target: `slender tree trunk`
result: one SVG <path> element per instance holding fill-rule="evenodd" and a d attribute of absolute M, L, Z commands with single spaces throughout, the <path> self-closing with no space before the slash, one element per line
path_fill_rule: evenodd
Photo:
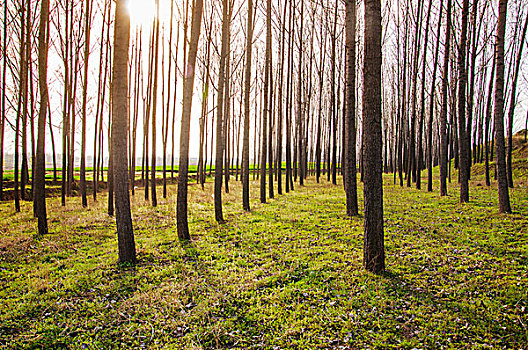
<path fill-rule="evenodd" d="M 252 51 L 253 33 L 253 0 L 248 0 L 247 36 L 246 41 L 247 45 L 246 54 L 246 59 L 244 84 L 244 120 L 243 143 L 242 170 L 243 202 L 243 209 L 246 211 L 250 211 L 249 191 L 249 144 L 250 122 L 250 106 L 251 76 Z"/>
<path fill-rule="evenodd" d="M 507 0 L 499 0 L 499 11 L 496 47 L 496 56 L 495 54 L 496 64 L 495 101 L 495 142 L 497 157 L 497 174 L 499 202 L 499 212 L 504 213 L 511 213 L 506 164 L 504 130 L 504 57 L 505 35 L 507 11 Z"/>
<path fill-rule="evenodd" d="M 364 155 L 365 159 L 364 192 L 365 213 L 364 226 L 364 254 L 363 263 L 366 270 L 375 273 L 380 273 L 384 271 L 385 267 L 383 216 L 383 191 L 382 168 L 382 130 L 381 119 L 382 115 L 381 102 L 381 77 L 382 55 L 381 45 L 382 31 L 381 4 L 380 0 L 365 0 L 364 25 L 365 26 L 363 79 L 364 83 L 363 104 L 363 117 L 364 143 L 365 148 Z"/>
<path fill-rule="evenodd" d="M 493 95 L 494 79 L 496 68 L 496 60 L 495 56 L 494 56 L 491 74 L 488 89 L 488 93 L 485 116 L 484 146 L 485 158 L 485 176 L 486 186 L 491 186 L 490 179 L 489 163 L 490 159 L 489 152 L 490 147 L 489 143 L 489 130 L 491 121 L 492 113 L 492 103 Z"/>
<path fill-rule="evenodd" d="M 471 177 L 471 171 L 472 161 L 471 150 L 472 146 L 471 139 L 472 139 L 471 135 L 473 120 L 474 91 L 475 89 L 475 74 L 478 39 L 480 34 L 476 27 L 476 21 L 478 5 L 478 0 L 472 0 L 471 28 L 472 31 L 471 36 L 470 60 L 468 56 L 470 73 L 469 71 L 468 91 L 467 115 L 466 136 L 466 140 L 467 142 L 466 149 L 468 153 L 467 157 L 468 161 L 467 165 L 468 167 L 467 174 L 469 180 Z"/>
<path fill-rule="evenodd" d="M 31 73 L 29 68 L 32 57 L 31 34 L 32 29 L 31 12 L 31 2 L 27 1 L 26 25 L 25 28 L 26 32 L 24 44 L 26 46 L 25 53 L 26 56 L 24 62 L 25 77 L 24 82 L 24 102 L 22 106 L 22 135 L 21 133 L 22 143 L 21 147 L 22 149 L 21 180 L 21 200 L 27 200 L 26 192 L 26 186 L 29 182 L 29 171 L 27 155 L 28 154 L 27 145 L 27 125 L 29 113 L 29 83 L 32 79 Z"/>
<path fill-rule="evenodd" d="M 25 19 L 25 1 L 22 0 L 20 8 L 20 23 L 21 27 L 20 34 L 20 61 L 19 74 L 20 78 L 19 81 L 17 113 L 16 119 L 15 134 L 14 165 L 14 194 L 15 208 L 16 212 L 20 212 L 20 203 L 19 180 L 19 147 L 20 123 L 23 118 L 23 106 L 26 102 L 25 98 L 27 87 L 26 81 L 27 79 L 27 72 L 25 60 L 26 60 L 25 29 L 26 22 Z"/>
<path fill-rule="evenodd" d="M 422 73 L 421 105 L 420 112 L 418 134 L 418 147 L 416 159 L 417 160 L 416 181 L 416 188 L 421 190 L 421 174 L 423 167 L 423 127 L 425 116 L 425 91 L 426 81 L 427 51 L 429 39 L 429 26 L 431 14 L 432 1 L 430 0 L 428 6 L 426 22 L 426 26 L 423 62 Z M 430 95 L 433 95 L 434 85 Z M 435 65 L 434 70 L 436 69 L 436 63 Z M 430 101 L 433 103 L 435 101 Z M 432 119 L 432 112 L 431 117 Z"/>
<path fill-rule="evenodd" d="M 420 49 L 419 44 L 421 41 L 421 27 L 423 8 L 421 0 L 418 5 L 416 20 L 415 31 L 414 47 L 412 71 L 412 87 L 410 99 L 411 99 L 411 106 L 409 138 L 408 159 L 407 166 L 408 170 L 407 187 L 411 187 L 412 182 L 416 179 L 416 112 L 417 85 L 418 77 L 418 68 Z"/>
<path fill-rule="evenodd" d="M 434 112 L 435 98 L 436 76 L 438 68 L 440 41 L 442 19 L 443 7 L 444 0 L 441 0 L 440 5 L 440 11 L 438 19 L 438 24 L 436 45 L 433 69 L 433 73 L 431 83 L 431 92 L 429 106 L 428 133 L 428 138 L 427 142 L 428 150 L 428 191 L 431 192 L 433 191 L 433 122 Z M 421 99 L 424 99 L 423 95 Z M 425 56 L 424 59 L 425 62 Z"/>
<path fill-rule="evenodd" d="M 347 216 L 357 216 L 359 213 L 357 195 L 356 150 L 356 105 L 356 70 L 355 66 L 356 62 L 356 4 L 355 0 L 347 0 L 346 5 L 346 61 L 347 68 L 346 77 L 346 105 L 345 124 L 346 148 L 345 152 L 346 166 L 344 175 L 345 179 L 345 184 L 347 211 Z"/>
<path fill-rule="evenodd" d="M 48 108 L 48 93 L 47 80 L 48 58 L 48 46 L 49 34 L 48 30 L 49 12 L 49 0 L 42 0 L 41 7 L 39 30 L 38 66 L 39 76 L 40 106 L 38 121 L 38 133 L 36 163 L 36 168 L 33 174 L 33 200 L 35 207 L 35 213 L 38 220 L 38 231 L 39 235 L 44 235 L 48 233 L 45 193 L 45 138 L 46 116 Z"/>
<path fill-rule="evenodd" d="M 4 199 L 3 193 L 4 189 L 4 184 L 3 180 L 4 174 L 3 170 L 4 164 L 4 133 L 6 117 L 6 74 L 8 58 L 6 53 L 7 49 L 7 12 L 8 10 L 7 5 L 7 1 L 4 1 L 4 14 L 3 37 L 3 42 L 2 49 L 3 55 L 2 78 L 2 94 L 1 99 L 2 113 L 0 121 L 0 202 Z"/>
<path fill-rule="evenodd" d="M 298 161 L 299 183 L 300 186 L 304 186 L 304 179 L 303 152 L 303 99 L 302 101 L 303 93 L 303 75 L 302 71 L 303 67 L 303 41 L 305 33 L 303 32 L 304 22 L 304 2 L 305 1 L 301 0 L 300 21 L 299 37 L 298 70 L 297 99 L 297 120 L 296 124 L 297 132 L 297 157 Z"/>
<path fill-rule="evenodd" d="M 157 14 L 155 22 L 155 33 L 154 56 L 154 72 L 153 81 L 152 104 L 151 126 L 152 130 L 152 135 L 151 178 L 151 196 L 152 204 L 155 208 L 157 206 L 156 181 L 156 167 L 157 163 L 156 146 L 157 141 L 156 132 L 157 99 L 158 83 L 159 51 L 159 0 L 156 0 L 156 8 Z"/>
<path fill-rule="evenodd" d="M 224 173 L 223 173 L 225 182 L 224 187 L 226 193 L 229 193 L 230 167 L 231 169 L 230 158 L 231 145 L 230 141 L 231 127 L 230 129 L 231 113 L 231 59 L 231 25 L 229 25 L 227 36 L 227 44 L 225 70 L 226 82 L 224 88 L 224 126 L 223 132 L 224 140 L 224 152 L 223 156 L 225 157 L 224 164 Z M 232 3 L 230 3 L 228 16 L 230 22 L 231 20 L 232 9 L 231 7 Z"/>
<path fill-rule="evenodd" d="M 280 53 L 281 57 L 279 63 L 280 70 L 279 77 L 278 98 L 277 102 L 278 104 L 277 127 L 277 168 L 276 166 L 277 174 L 277 193 L 281 196 L 283 192 L 282 187 L 282 169 L 283 137 L 284 101 L 283 91 L 284 85 L 284 69 L 285 49 L 286 27 L 286 15 L 288 7 L 288 2 L 285 2 L 282 18 L 281 38 L 280 47 Z"/>
<path fill-rule="evenodd" d="M 224 106 L 225 70 L 227 51 L 228 32 L 230 27 L 229 8 L 228 0 L 223 0 L 222 39 L 222 44 L 218 77 L 217 94 L 218 92 L 217 101 L 216 141 L 215 168 L 214 204 L 215 202 L 215 217 L 217 222 L 223 222 L 222 203 L 221 191 L 222 187 L 223 156 L 225 143 L 224 142 L 223 128 L 224 124 Z"/>
<path fill-rule="evenodd" d="M 292 163 L 291 146 L 291 115 L 292 87 L 293 61 L 293 43 L 294 21 L 293 1 L 289 1 L 289 22 L 288 53 L 288 65 L 286 89 L 286 117 L 285 133 L 286 131 L 286 145 L 285 143 L 286 151 L 286 166 L 285 175 L 286 187 L 285 189 L 288 194 L 291 188 L 293 191 Z"/>
<path fill-rule="evenodd" d="M 90 34 L 92 0 L 86 0 L 85 26 L 84 61 L 84 76 L 83 83 L 82 106 L 82 124 L 81 147 L 80 172 L 80 189 L 82 200 L 82 206 L 86 208 L 88 204 L 87 201 L 86 176 L 86 135 L 87 131 L 86 127 L 87 111 L 87 100 L 88 78 L 88 71 L 90 48 Z"/>
<path fill-rule="evenodd" d="M 262 119 L 261 157 L 260 182 L 260 199 L 261 203 L 266 203 L 266 177 L 267 155 L 267 137 L 268 132 L 267 127 L 267 119 L 270 114 L 269 107 L 269 97 L 271 61 L 271 10 L 272 12 L 271 4 L 271 0 L 266 0 L 267 5 L 266 16 L 266 42 L 265 65 L 264 96 L 264 109 Z"/>
<path fill-rule="evenodd" d="M 338 7 L 339 2 L 336 2 L 335 7 L 334 26 L 332 36 L 331 63 L 332 61 L 331 76 L 331 99 L 330 106 L 331 110 L 330 117 L 332 123 L 332 127 L 330 131 L 331 137 L 332 139 L 329 138 L 329 146 L 331 143 L 331 158 L 331 172 L 332 184 L 337 185 L 337 117 L 336 94 L 335 90 L 336 84 L 336 62 L 337 58 L 336 55 L 337 33 Z M 329 149 L 329 165 L 330 163 L 330 147 Z M 330 180 L 330 173 L 329 178 Z"/>
<path fill-rule="evenodd" d="M 507 172 L 508 184 L 512 189 L 514 185 L 513 180 L 512 162 L 513 146 L 513 130 L 514 116 L 517 99 L 517 82 L 521 65 L 523 49 L 525 42 L 526 34 L 528 26 L 528 14 L 527 12 L 524 24 L 520 42 L 520 46 L 518 50 L 515 64 L 513 81 L 512 84 L 510 102 L 508 116 L 508 130 L 507 135 L 508 139 L 507 150 Z"/>
<path fill-rule="evenodd" d="M 119 263 L 136 263 L 136 258 L 135 244 L 130 206 L 129 189 L 127 143 L 128 123 L 127 119 L 128 113 L 128 98 L 127 94 L 128 88 L 127 73 L 130 30 L 130 21 L 124 0 L 117 0 L 116 5 L 114 44 L 114 52 L 111 96 L 112 104 L 112 122 L 111 153 L 113 154 L 114 162 L 112 171 L 115 185 L 115 200 L 119 258 Z"/>
<path fill-rule="evenodd" d="M 460 161 L 459 168 L 460 196 L 460 202 L 464 203 L 469 201 L 469 177 L 470 161 L 468 157 L 470 153 L 469 146 L 468 136 L 466 132 L 466 92 L 468 75 L 467 71 L 466 58 L 467 29 L 469 8 L 469 0 L 463 0 L 462 19 L 462 30 L 459 48 L 458 59 L 458 120 L 459 142 L 459 157 Z"/>
<path fill-rule="evenodd" d="M 197 0 L 194 2 L 191 27 L 191 38 L 186 66 L 188 69 L 184 79 L 184 93 L 180 142 L 180 160 L 178 174 L 177 211 L 177 226 L 179 239 L 187 241 L 190 240 L 187 215 L 187 177 L 188 179 L 189 152 L 190 122 L 195 73 L 195 66 L 200 34 L 203 4 L 203 0 Z"/>
<path fill-rule="evenodd" d="M 448 138 L 447 122 L 448 106 L 447 102 L 448 98 L 449 63 L 451 31 L 451 0 L 448 0 L 447 5 L 447 18 L 444 53 L 444 63 L 442 83 L 442 106 L 440 118 L 440 141 L 441 145 L 440 160 L 440 190 L 441 196 L 447 196 L 447 175 L 448 145 Z"/>

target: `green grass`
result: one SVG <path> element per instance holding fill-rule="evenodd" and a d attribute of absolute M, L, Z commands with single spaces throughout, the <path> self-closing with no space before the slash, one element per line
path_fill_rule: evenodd
<path fill-rule="evenodd" d="M 498 215 L 496 183 L 490 188 L 482 186 L 480 177 L 471 183 L 471 203 L 460 206 L 455 182 L 449 186 L 449 197 L 392 185 L 392 176 L 385 176 L 385 237 L 388 272 L 378 277 L 362 270 L 362 218 L 346 218 L 343 188 L 309 180 L 306 186 L 272 200 L 264 205 L 258 203 L 258 182 L 252 183 L 252 213 L 244 213 L 241 208 L 241 190 L 239 184 L 231 181 L 231 193 L 223 194 L 226 224 L 215 223 L 211 182 L 203 192 L 199 186 L 189 186 L 189 223 L 193 239 L 191 245 L 181 245 L 176 238 L 175 187 L 170 187 L 169 197 L 154 209 L 137 195 L 132 204 L 139 263 L 136 267 L 118 266 L 115 221 L 105 214 L 106 199 L 104 195 L 83 211 L 79 198 L 70 198 L 65 209 L 57 198 L 48 201 L 50 236 L 35 237 L 36 224 L 31 215 L 31 203 L 25 203 L 21 214 L 14 215 L 11 203 L 0 204 L 0 346 L 7 348 L 33 348 L 114 349 L 135 348 L 199 349 L 233 348 L 300 349 L 524 348 L 528 342 L 528 178 L 518 178 L 511 193 L 514 215 Z"/>

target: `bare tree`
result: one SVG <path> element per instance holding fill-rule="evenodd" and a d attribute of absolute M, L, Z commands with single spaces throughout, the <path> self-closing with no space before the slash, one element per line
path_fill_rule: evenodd
<path fill-rule="evenodd" d="M 44 235 L 48 233 L 47 217 L 46 213 L 45 176 L 45 140 L 46 114 L 48 111 L 48 90 L 47 81 L 48 59 L 48 45 L 49 35 L 48 31 L 49 13 L 49 0 L 42 0 L 41 5 L 39 32 L 39 52 L 38 57 L 39 79 L 40 103 L 38 122 L 38 134 L 36 164 L 36 168 L 33 174 L 33 199 L 35 207 L 35 211 L 38 221 L 38 231 L 39 235 Z"/>
<path fill-rule="evenodd" d="M 502 213 L 511 213 L 506 164 L 504 130 L 504 49 L 507 11 L 507 0 L 499 0 L 499 12 L 497 32 L 495 57 L 496 61 L 495 103 L 495 142 L 497 161 L 496 165 L 497 169 L 498 192 L 499 198 L 499 211 Z"/>
<path fill-rule="evenodd" d="M 81 146 L 80 173 L 80 189 L 82 200 L 82 206 L 86 208 L 88 204 L 87 201 L 86 176 L 86 139 L 87 103 L 88 73 L 90 46 L 90 36 L 92 0 L 86 0 L 85 26 L 84 61 L 84 73 L 82 99 L 82 123 Z"/>
<path fill-rule="evenodd" d="M 355 120 L 356 116 L 356 83 L 356 71 L 355 67 L 356 61 L 356 4 L 355 0 L 346 0 L 346 60 L 346 103 L 345 126 L 345 143 L 346 147 L 345 154 L 346 163 L 345 178 L 345 185 L 347 209 L 348 216 L 357 216 L 359 213 L 357 199 L 356 147 L 356 124 Z"/>
<path fill-rule="evenodd" d="M 244 84 L 244 118 L 243 141 L 242 172 L 243 198 L 243 209 L 250 212 L 249 191 L 249 144 L 250 122 L 250 108 L 251 74 L 252 53 L 253 31 L 253 0 L 248 0 L 247 31 L 247 36 L 246 41 L 247 45 L 246 54 L 246 59 Z"/>
<path fill-rule="evenodd" d="M 448 91 L 449 69 L 450 44 L 451 36 L 451 13 L 452 1 L 448 0 L 447 5 L 447 19 L 444 52 L 444 62 L 442 82 L 442 100 L 440 120 L 440 148 L 441 146 L 440 155 L 440 190 L 441 196 L 447 196 L 447 176 L 448 142 L 447 125 L 448 103 Z"/>
<path fill-rule="evenodd" d="M 511 89 L 511 93 L 508 116 L 508 130 L 507 134 L 508 138 L 507 151 L 507 170 L 508 184 L 512 189 L 514 185 L 513 180 L 512 162 L 513 152 L 513 130 L 514 116 L 517 99 L 517 83 L 519 74 L 521 67 L 521 62 L 523 55 L 522 55 L 525 42 L 526 35 L 528 27 L 528 12 L 525 19 L 520 41 L 520 46 L 518 49 L 517 55 L 515 63 L 513 80 Z"/>
<path fill-rule="evenodd" d="M 115 191 L 115 200 L 119 258 L 119 263 L 136 263 L 136 257 L 135 244 L 130 206 L 128 168 L 127 142 L 128 134 L 128 79 L 127 75 L 130 32 L 130 21 L 125 0 L 116 0 L 114 42 L 114 51 L 111 98 L 112 102 L 112 152 L 114 159 L 113 172 Z"/>
<path fill-rule="evenodd" d="M 223 222 L 221 189 L 222 189 L 223 156 L 225 144 L 224 134 L 223 130 L 224 126 L 224 104 L 225 74 L 225 70 L 228 41 L 228 33 L 230 24 L 229 11 L 229 0 L 223 0 L 222 37 L 220 63 L 218 75 L 217 95 L 217 110 L 216 133 L 215 176 L 214 197 L 215 211 L 215 217 L 217 222 Z"/>
<path fill-rule="evenodd" d="M 177 222 L 178 236 L 180 240 L 190 240 L 187 217 L 187 190 L 189 143 L 189 137 L 190 121 L 194 83 L 196 59 L 200 34 L 203 4 L 203 0 L 197 0 L 194 2 L 191 27 L 191 37 L 186 67 L 187 73 L 184 79 L 184 89 L 183 108 L 181 126 L 180 149 L 180 161 L 178 173 L 177 210 Z"/>
<path fill-rule="evenodd" d="M 462 28 L 458 56 L 458 122 L 459 144 L 459 171 L 460 193 L 460 202 L 464 203 L 469 201 L 469 186 L 468 182 L 469 178 L 470 162 L 469 156 L 470 154 L 468 136 L 466 132 L 466 89 L 468 76 L 466 62 L 467 32 L 469 8 L 469 0 L 463 0 L 462 19 Z"/>
<path fill-rule="evenodd" d="M 364 254 L 363 263 L 366 270 L 375 273 L 384 272 L 385 266 L 383 217 L 383 191 L 382 168 L 382 130 L 381 119 L 382 113 L 381 76 L 382 56 L 381 45 L 382 31 L 381 0 L 365 0 L 364 19 L 364 32 L 363 103 L 364 157 L 364 202 L 365 208 L 364 231 Z"/>

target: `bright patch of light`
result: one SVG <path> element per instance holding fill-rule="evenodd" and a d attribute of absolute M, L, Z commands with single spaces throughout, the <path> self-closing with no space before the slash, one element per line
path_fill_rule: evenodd
<path fill-rule="evenodd" d="M 131 26 L 141 26 L 145 27 L 150 26 L 153 20 L 156 15 L 156 6 L 154 0 L 128 0 L 127 5 L 131 20 Z"/>

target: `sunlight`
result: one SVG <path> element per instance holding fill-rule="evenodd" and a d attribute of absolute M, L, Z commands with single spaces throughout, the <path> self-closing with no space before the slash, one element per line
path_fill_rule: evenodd
<path fill-rule="evenodd" d="M 154 0 L 128 0 L 127 6 L 130 14 L 132 27 L 137 26 L 141 26 L 145 27 L 151 25 L 152 21 L 156 14 L 156 8 Z"/>

